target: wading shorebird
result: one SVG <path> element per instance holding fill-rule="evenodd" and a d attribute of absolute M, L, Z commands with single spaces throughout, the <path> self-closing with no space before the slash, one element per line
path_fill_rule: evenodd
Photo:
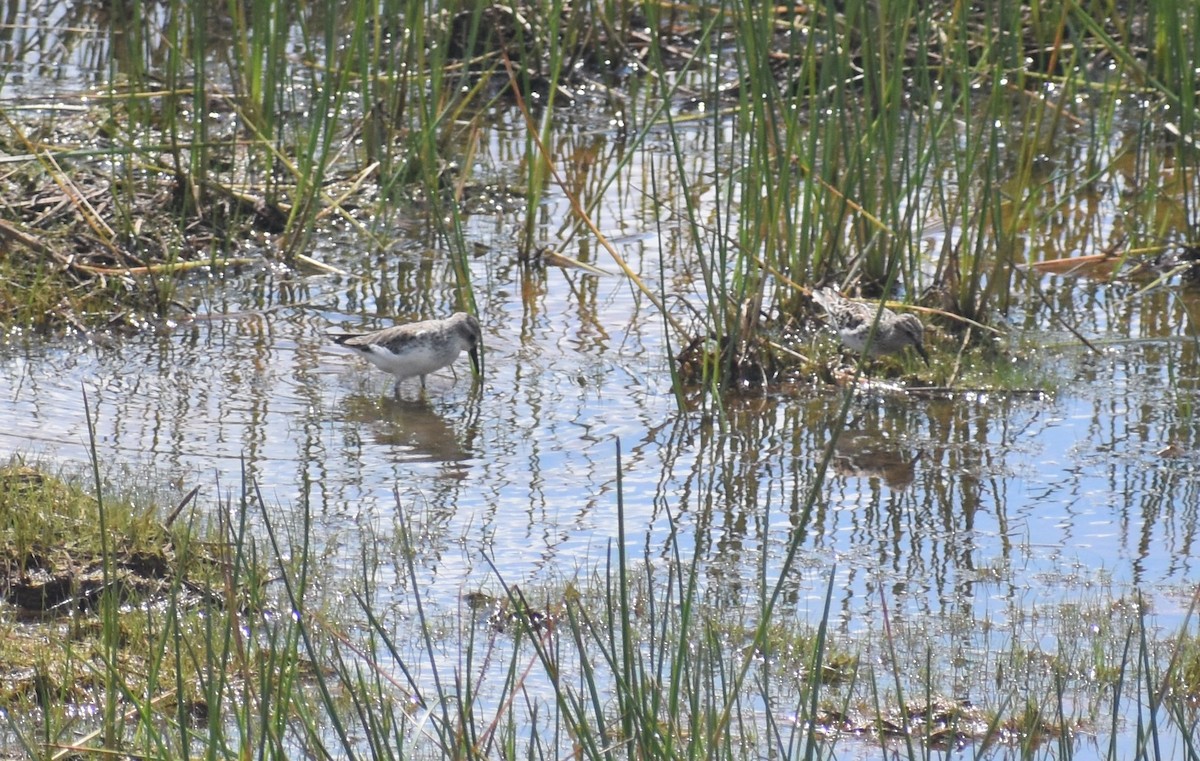
<path fill-rule="evenodd" d="M 480 374 L 479 349 L 483 339 L 480 324 L 474 316 L 458 311 L 449 318 L 429 320 L 396 326 L 368 333 L 327 333 L 335 343 L 355 350 L 378 368 L 396 377 L 394 392 L 398 398 L 400 382 L 419 375 L 423 391 L 426 375 L 453 364 L 463 350 L 467 351 L 476 375 Z"/>
<path fill-rule="evenodd" d="M 836 290 L 826 287 L 813 292 L 813 298 L 826 312 L 831 326 L 836 330 L 843 345 L 854 352 L 871 356 L 879 356 L 899 353 L 907 346 L 912 346 L 928 366 L 929 359 L 923 345 L 923 324 L 915 315 L 908 313 L 898 315 L 890 309 L 884 308 L 879 312 L 877 305 L 851 301 L 841 296 Z M 878 311 L 878 321 L 872 337 L 872 326 L 876 321 Z M 866 344 L 869 336 L 871 340 L 870 347 Z"/>

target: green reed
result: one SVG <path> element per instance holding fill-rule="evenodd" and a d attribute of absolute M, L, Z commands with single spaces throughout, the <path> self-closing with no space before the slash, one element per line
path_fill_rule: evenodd
<path fill-rule="evenodd" d="M 619 480 L 615 496 L 618 534 L 605 561 L 559 588 L 534 591 L 506 585 L 495 569 L 503 612 L 486 621 L 482 613 L 447 619 L 424 605 L 412 556 L 420 551 L 405 528 L 401 544 L 418 634 L 406 649 L 366 595 L 355 595 L 369 630 L 363 646 L 337 648 L 338 681 L 348 689 L 356 726 L 373 728 L 365 742 L 390 757 L 429 752 L 461 758 L 552 756 L 570 752 L 585 758 L 607 758 L 617 746 L 627 755 L 659 758 L 760 757 L 770 748 L 785 758 L 831 758 L 877 745 L 896 757 L 921 758 L 960 733 L 975 745 L 975 758 L 1063 758 L 1075 752 L 1075 727 L 1117 735 L 1130 705 L 1155 693 L 1173 667 L 1156 656 L 1140 617 L 1112 626 L 1110 600 L 1060 610 L 1061 645 L 1057 653 L 1011 646 L 1024 624 L 1016 615 L 1010 632 L 989 646 L 988 662 L 1003 679 L 980 674 L 966 687 L 982 710 L 947 712 L 944 724 L 931 722 L 926 714 L 954 680 L 922 625 L 890 626 L 884 600 L 881 645 L 860 657 L 830 634 L 835 573 L 825 580 L 825 609 L 814 629 L 798 623 L 770 602 L 772 586 L 788 575 L 747 584 L 743 606 L 716 605 L 699 553 L 686 554 L 673 540 L 666 555 L 637 556 L 625 550 L 642 542 L 628 534 Z M 1096 685 L 1076 676 L 1090 659 L 1115 657 L 1130 674 L 1125 687 L 1108 672 L 1097 676 L 1099 683 L 1115 687 L 1114 697 L 1081 712 L 1080 696 L 1095 692 Z M 825 726 L 830 716 L 855 714 L 868 704 L 880 717 L 843 736 Z M 1146 732 L 1189 723 L 1176 700 L 1151 710 Z M 1148 744 L 1138 758 L 1165 757 Z M 1112 710 L 1110 725 L 1095 726 L 1105 709 Z M 1198 757 L 1185 743 L 1181 758 Z M 974 632 L 962 631 L 964 642 L 973 642 Z M 364 554 L 367 567 L 381 559 Z"/>
<path fill-rule="evenodd" d="M 1037 612 L 1055 619 L 1056 648 L 1024 644 L 1025 617 L 1014 600 L 993 638 L 970 626 L 949 633 L 948 647 L 988 666 L 974 674 L 959 673 L 931 639 L 926 622 L 892 618 L 890 594 L 880 591 L 880 621 L 860 640 L 835 626 L 836 568 L 810 583 L 825 599 L 814 623 L 803 623 L 782 604 L 781 592 L 801 570 L 790 561 L 770 570 L 765 561 L 738 591 L 713 582 L 704 552 L 705 519 L 673 520 L 668 545 L 654 549 L 627 521 L 620 452 L 615 456 L 617 537 L 594 565 L 559 583 L 517 589 L 495 567 L 496 614 L 464 605 L 458 616 L 422 592 L 418 567 L 422 551 L 403 504 L 397 501 L 400 533 L 395 545 L 366 540 L 354 574 L 320 573 L 322 549 L 302 500 L 294 517 L 282 521 L 249 480 L 211 505 L 178 505 L 166 530 L 152 511 L 111 495 L 100 501 L 53 481 L 33 481 L 21 471 L 0 471 L 4 483 L 39 483 L 37 497 L 25 485 L 21 502 L 0 495 L 7 545 L 54 552 L 45 539 L 63 535 L 75 549 L 95 543 L 104 553 L 172 551 L 165 602 L 72 612 L 69 633 L 56 624 L 40 661 L 46 685 L 7 714 L 11 736 L 30 758 L 47 758 L 58 744 L 165 757 L 241 758 L 249 748 L 270 759 L 302 753 L 393 758 L 433 755 L 458 758 L 611 757 L 614 747 L 637 757 L 834 758 L 879 747 L 892 756 L 920 759 L 961 732 L 976 758 L 1064 758 L 1077 751 L 1075 732 L 1115 740 L 1137 719 L 1135 759 L 1200 757 L 1189 731 L 1196 656 L 1194 614 L 1175 632 L 1157 633 L 1141 599 L 1106 596 Z M 105 717 L 96 733 L 82 732 L 70 706 L 91 694 Z M 940 696 L 964 695 L 980 710 L 946 710 L 945 724 L 927 720 Z M 109 538 L 103 543 L 91 519 L 103 505 Z M 857 730 L 837 728 L 868 709 L 877 717 L 853 720 Z"/>
<path fill-rule="evenodd" d="M 910 2 L 881 5 L 852 0 L 837 8 L 787 9 L 724 2 L 692 14 L 675 6 L 545 2 L 519 7 L 393 1 L 293 7 L 268 0 L 230 6 L 228 55 L 212 56 L 217 10 L 175 2 L 149 17 L 136 5 L 118 7 L 109 124 L 121 148 L 111 152 L 112 234 L 101 234 L 108 246 L 136 238 L 147 209 L 133 191 L 164 168 L 173 176 L 176 224 L 181 232 L 200 215 L 235 241 L 237 229 L 254 221 L 253 204 L 264 201 L 279 218 L 285 258 L 303 254 L 321 220 L 335 215 L 359 224 L 338 202 L 338 191 L 360 170 L 381 192 L 373 210 L 383 222 L 408 198 L 431 200 L 433 220 L 456 220 L 439 232 L 454 250 L 465 250 L 459 206 L 490 109 L 526 99 L 525 215 L 518 249 L 532 248 L 545 192 L 552 180 L 568 76 L 582 61 L 630 61 L 628 34 L 649 30 L 649 54 L 620 85 L 635 147 L 653 130 L 680 144 L 678 86 L 698 91 L 714 135 L 732 124 L 732 142 L 724 144 L 716 218 L 696 214 L 682 187 L 695 256 L 704 268 L 707 330 L 736 346 L 764 331 L 757 314 L 797 314 L 807 308 L 802 289 L 817 281 L 862 285 L 865 292 L 928 302 L 969 318 L 986 320 L 1009 300 L 1012 268 L 1064 201 L 1057 188 L 1079 195 L 1115 171 L 1109 146 L 1116 112 L 1099 90 L 1166 102 L 1179 135 L 1195 132 L 1194 87 L 1196 9 L 1185 3 L 1156 4 L 1140 19 L 1112 14 L 1104 4 L 998 3 L 978 10 Z M 1088 95 L 1100 106 L 1085 173 L 1045 177 L 1044 166 L 1071 134 L 1073 96 Z M 1129 218 L 1138 242 L 1149 243 L 1195 221 L 1157 218 L 1154 205 L 1164 192 L 1183 193 L 1185 209 L 1194 207 L 1190 172 L 1173 188 L 1139 184 L 1145 200 Z M 623 157 L 592 188 L 610 188 L 629 161 Z M 681 60 L 675 33 L 690 30 L 693 57 Z M 1112 60 L 1112 77 L 1097 83 L 1087 67 Z M 216 131 L 213 113 L 232 113 L 233 128 Z M 578 200 L 585 211 L 600 202 L 598 194 Z M 731 96 L 718 96 L 717 85 L 736 85 Z M 595 179 L 584 170 L 579 188 Z"/>
<path fill-rule="evenodd" d="M 1113 36 L 1098 9 L 1000 3 L 978 13 L 913 3 L 882 5 L 854 1 L 794 16 L 765 7 L 718 6 L 710 9 L 736 49 L 723 71 L 736 71 L 736 103 L 714 99 L 713 135 L 726 123 L 734 127 L 727 174 L 734 203 L 717 206 L 718 219 L 701 225 L 692 217 L 696 254 L 705 265 L 706 328 L 735 347 L 758 336 L 758 314 L 803 315 L 808 309 L 804 288 L 818 282 L 861 286 L 865 294 L 920 301 L 952 313 L 941 326 L 953 338 L 968 327 L 952 317 L 987 322 L 1009 304 L 1014 265 L 1031 258 L 1030 245 L 1068 204 L 1116 168 L 1111 144 L 1116 97 L 1105 97 L 1087 71 L 1107 55 L 1121 65 L 1105 84 L 1115 96 L 1133 97 L 1150 70 Z M 1074 150 L 1077 101 L 1094 130 L 1083 172 L 1045 169 L 1054 157 Z M 1196 114 L 1191 96 L 1152 78 L 1158 96 L 1183 111 L 1180 123 L 1191 124 Z M 1157 36 L 1164 58 L 1195 59 L 1177 25 Z M 1154 225 L 1155 209 L 1147 209 L 1141 235 L 1162 240 L 1164 229 L 1187 227 L 1175 219 Z M 1161 15 L 1187 28 L 1195 10 L 1168 6 Z M 726 353 L 717 387 L 736 382 L 734 363 Z M 1162 198 L 1161 183 L 1140 183 L 1149 205 Z M 1191 189 L 1175 187 L 1187 208 Z M 1150 176 L 1164 164 L 1148 157 Z M 672 73 L 660 65 L 660 80 Z"/>

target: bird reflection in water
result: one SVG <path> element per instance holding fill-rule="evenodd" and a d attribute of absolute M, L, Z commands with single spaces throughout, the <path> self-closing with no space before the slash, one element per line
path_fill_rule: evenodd
<path fill-rule="evenodd" d="M 364 437 L 376 444 L 393 448 L 406 460 L 437 462 L 458 462 L 471 458 L 470 449 L 451 423 L 425 398 L 414 400 L 360 396 L 347 396 L 343 409 L 346 422 L 357 424 L 365 432 Z"/>
<path fill-rule="evenodd" d="M 911 485 L 915 477 L 915 466 L 923 454 L 921 449 L 911 454 L 905 450 L 899 441 L 883 433 L 874 426 L 861 427 L 848 423 L 846 429 L 839 435 L 835 445 L 831 465 L 834 473 L 839 476 L 882 480 L 891 490 L 900 491 Z"/>

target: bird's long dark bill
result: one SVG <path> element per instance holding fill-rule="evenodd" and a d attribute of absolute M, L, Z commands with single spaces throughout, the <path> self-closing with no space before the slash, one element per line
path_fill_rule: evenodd
<path fill-rule="evenodd" d="M 468 353 L 474 372 L 476 378 L 480 378 L 482 375 L 482 368 L 481 357 L 478 348 L 470 348 Z"/>
<path fill-rule="evenodd" d="M 918 343 L 912 345 L 916 350 L 922 358 L 927 366 L 928 368 L 930 365 L 930 361 L 928 355 L 922 345 Z"/>

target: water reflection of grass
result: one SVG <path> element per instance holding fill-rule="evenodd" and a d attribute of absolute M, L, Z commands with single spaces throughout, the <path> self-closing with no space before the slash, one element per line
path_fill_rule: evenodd
<path fill-rule="evenodd" d="M 416 583 L 414 538 L 403 518 L 395 558 L 386 544 L 366 543 L 359 570 L 348 577 L 324 577 L 314 556 L 318 543 L 307 525 L 279 526 L 250 484 L 237 497 L 197 510 L 218 517 L 218 535 L 204 536 L 180 509 L 163 523 L 152 509 L 93 493 L 18 461 L 0 470 L 0 499 L 9 604 L 28 603 L 53 586 L 63 592 L 34 617 L 3 624 L 4 694 L 12 735 L 31 756 L 44 757 L 50 748 L 102 748 L 167 758 L 193 752 L 224 757 L 267 746 L 283 757 L 318 747 L 331 756 L 563 757 L 608 758 L 617 747 L 625 757 L 859 757 L 876 748 L 896 757 L 925 758 L 932 750 L 968 747 L 977 758 L 1062 758 L 1085 736 L 1118 737 L 1141 705 L 1139 736 L 1172 743 L 1169 758 L 1200 758 L 1191 736 L 1198 656 L 1188 617 L 1179 632 L 1160 631 L 1138 596 L 1114 596 L 1099 576 L 1088 598 L 1025 609 L 1014 603 L 983 625 L 972 616 L 936 622 L 889 612 L 889 596 L 865 631 L 845 632 L 833 619 L 833 583 L 813 580 L 825 601 L 815 623 L 796 613 L 802 605 L 788 579 L 739 580 L 732 588 L 673 543 L 651 563 L 625 553 L 638 537 L 619 534 L 608 563 L 565 583 L 519 588 L 496 581 L 493 594 L 469 591 L 458 614 L 429 607 Z M 400 609 L 382 604 L 395 593 L 379 584 L 393 575 L 408 592 Z M 81 718 L 81 705 L 94 706 L 90 721 Z M 1148 743 L 1135 758 L 1156 758 Z"/>
<path fill-rule="evenodd" d="M 1181 33 L 1197 27 L 1196 8 L 1179 2 L 1142 9 L 1017 3 L 981 8 L 849 1 L 834 7 L 608 5 L 432 8 L 416 3 L 286 4 L 264 0 L 220 17 L 220 4 L 168 3 L 155 18 L 114 15 L 124 27 L 113 39 L 123 78 L 77 116 L 45 108 L 35 131 L 8 109 L 10 152 L 22 154 L 6 180 L 0 305 L 7 322 L 86 330 L 176 309 L 176 278 L 192 268 L 277 259 L 303 269 L 312 240 L 335 218 L 373 244 L 396 215 L 420 217 L 462 302 L 474 295 L 465 226 L 471 200 L 519 192 L 524 204 L 518 258 L 524 267 L 538 235 L 602 237 L 606 190 L 634 182 L 649 211 L 639 219 L 679 249 L 658 251 L 663 269 L 618 266 L 658 298 L 651 280 L 686 282 L 688 336 L 706 347 L 691 380 L 717 393 L 794 372 L 795 336 L 811 328 L 806 292 L 816 282 L 932 307 L 938 378 L 987 387 L 1005 372 L 1026 386 L 1026 369 L 960 318 L 987 325 L 1037 279 L 1012 279 L 1013 265 L 1054 255 L 1191 241 L 1196 173 L 1190 171 L 1196 50 Z M 265 508 L 250 488 L 213 511 L 233 516 L 228 535 L 196 556 L 220 584 L 202 615 L 184 599 L 181 574 L 152 594 L 167 604 L 119 611 L 108 579 L 142 555 L 100 552 L 99 617 L 80 613 L 79 629 L 44 652 L 23 644 L 17 628 L 9 642 L 33 655 L 13 705 L 46 711 L 42 724 L 16 726 L 33 756 L 42 743 L 75 742 L 69 702 L 92 701 L 101 707 L 104 747 L 171 757 L 205 743 L 208 754 L 275 753 L 482 756 L 824 756 L 854 741 L 914 757 L 960 736 L 985 753 L 1071 756 L 1069 730 L 1117 735 L 1137 706 L 1149 708 L 1142 736 L 1179 735 L 1183 757 L 1197 758 L 1186 697 L 1197 694 L 1195 638 L 1162 635 L 1103 595 L 1082 605 L 1089 615 L 1042 607 L 1023 616 L 1053 616 L 1059 647 L 1023 643 L 1023 617 L 964 658 L 931 648 L 929 631 L 882 618 L 871 643 L 836 636 L 759 604 L 766 590 L 742 589 L 744 609 L 712 602 L 690 557 L 653 571 L 624 556 L 570 590 L 539 590 L 536 604 L 495 591 L 509 611 L 503 631 L 472 619 L 460 629 L 422 611 L 419 590 L 408 593 L 415 614 L 385 618 L 365 580 L 346 619 L 316 613 L 306 527 L 293 527 L 295 544 L 263 547 L 242 531 Z M 52 532 L 18 521 L 12 570 L 33 577 Z M 258 558 L 277 566 L 274 602 L 295 615 L 264 616 Z M 630 176 L 631 157 L 651 145 L 673 157 L 667 169 Z M 570 197 L 570 220 L 544 224 L 542 202 L 552 190 Z M 499 138 L 506 160 L 484 155 L 488 134 L 517 118 L 517 139 Z M 414 630 L 426 638 L 412 651 L 395 633 Z M 571 141 L 580 130 L 604 133 L 595 145 Z M 390 559 L 363 559 L 366 580 Z M 152 559 L 166 540 L 146 527 Z M 114 511 L 110 539 L 126 530 Z M 977 706 L 961 705 L 962 683 Z M 713 155 L 696 174 L 700 149 Z"/>
<path fill-rule="evenodd" d="M 0 260 L 0 320 L 55 329 L 142 325 L 177 309 L 176 282 L 193 268 L 276 259 L 298 267 L 321 267 L 310 257 L 313 237 L 333 222 L 362 234 L 365 249 L 382 242 L 389 218 L 417 215 L 442 249 L 457 303 L 473 301 L 466 219 L 475 199 L 517 187 L 525 206 L 515 247 L 522 262 L 545 236 L 596 239 L 651 302 L 668 309 L 676 343 L 712 338 L 722 349 L 694 364 L 694 382 L 717 391 L 795 373 L 795 351 L 771 339 L 782 325 L 811 325 L 808 293 L 815 282 L 932 308 L 943 358 L 991 342 L 986 328 L 1014 297 L 1013 265 L 1059 254 L 1143 252 L 1191 240 L 1194 172 L 1176 171 L 1193 132 L 1195 47 L 1175 31 L 1197 25 L 1196 9 L 1181 2 L 1146 9 L 1014 3 L 986 11 L 941 4 L 717 5 L 697 9 L 613 3 L 434 6 L 413 2 L 292 4 L 259 0 L 235 9 L 170 3 L 155 15 L 126 10 L 78 22 L 93 27 L 121 76 L 87 97 L 60 97 L 52 106 L 7 111 L 10 190 L 0 230 L 14 251 Z M 680 315 L 648 282 L 659 274 L 625 261 L 603 233 L 608 193 L 632 182 L 655 209 L 640 222 L 677 236 L 679 250 L 660 253 L 699 287 L 690 312 Z M 631 176 L 636 157 L 651 146 L 672 156 L 663 169 Z M 570 219 L 546 222 L 541 210 L 550 190 L 569 198 Z M 604 139 L 580 146 L 580 128 Z"/>

